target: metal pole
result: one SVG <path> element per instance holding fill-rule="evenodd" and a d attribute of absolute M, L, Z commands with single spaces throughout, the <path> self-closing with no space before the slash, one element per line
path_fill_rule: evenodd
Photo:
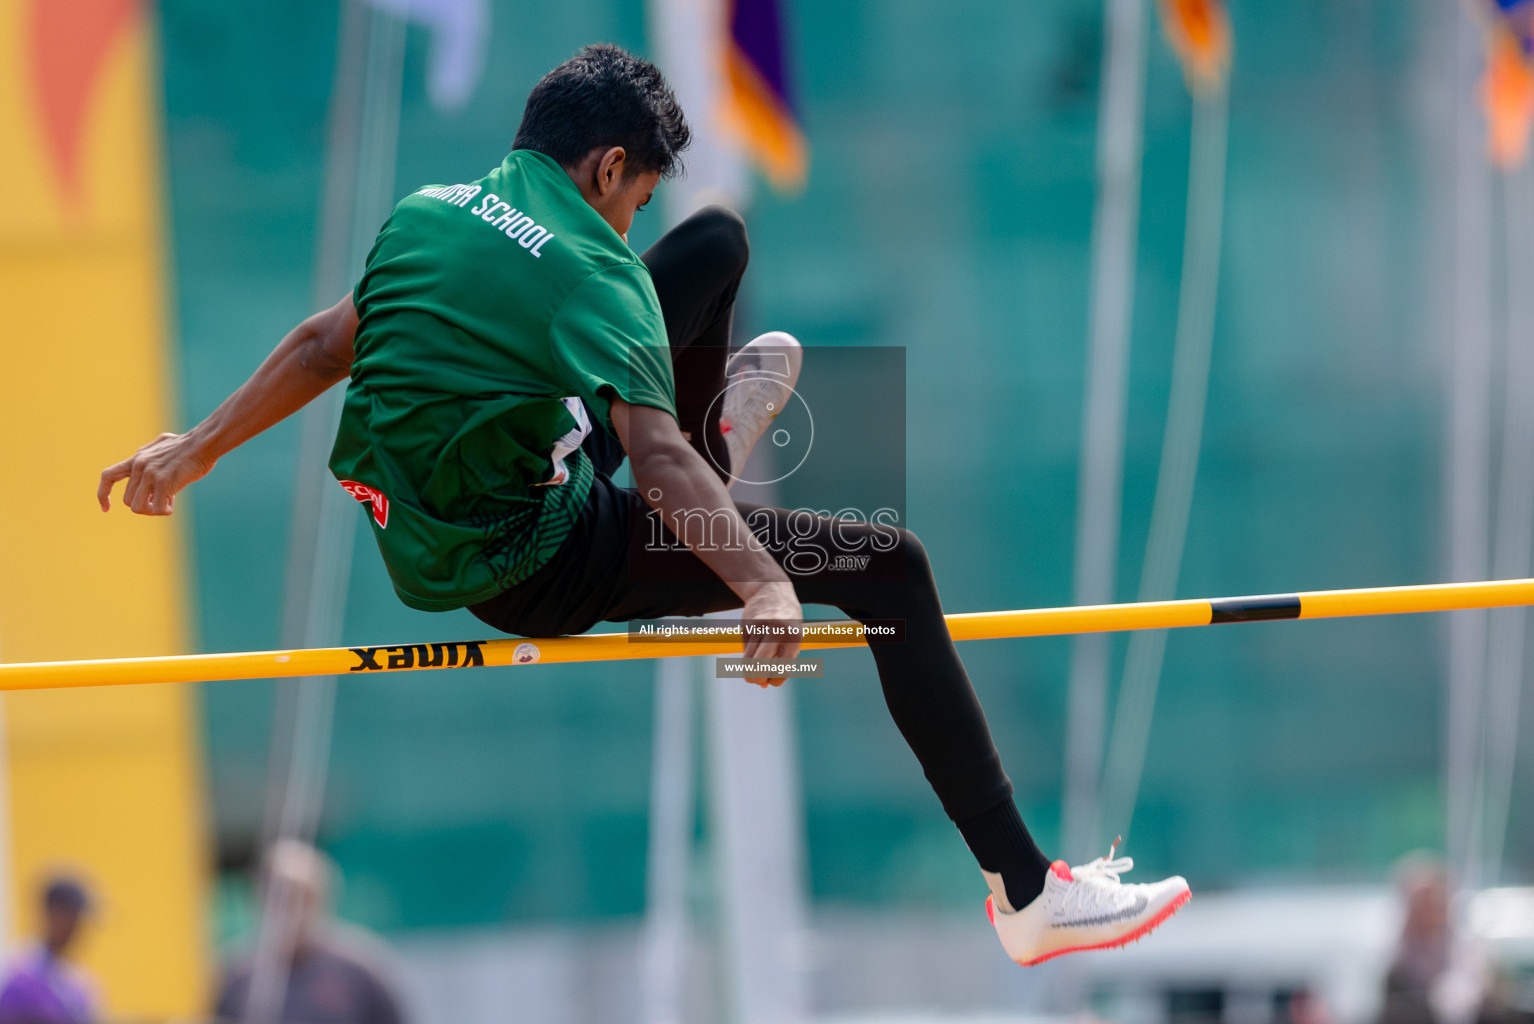
<path fill-rule="evenodd" d="M 680 658 L 657 661 L 646 889 L 646 917 L 642 939 L 641 966 L 642 1020 L 645 1024 L 682 1024 L 685 1012 L 685 984 L 689 938 L 687 898 L 694 824 L 693 691 L 697 660 Z"/>
<path fill-rule="evenodd" d="M 791 689 L 763 691 L 735 680 L 709 680 L 707 694 L 711 840 L 714 844 L 723 956 L 729 967 L 725 973 L 728 1019 L 735 1024 L 799 1024 L 809 1016 L 804 972 L 803 847 L 802 808 L 793 734 Z"/>
<path fill-rule="evenodd" d="M 670 658 L 656 665 L 646 916 L 641 952 L 642 1024 L 680 1024 L 684 1019 L 689 940 L 687 881 L 691 871 L 694 821 L 694 683 L 700 662 Z M 743 168 L 715 123 L 721 95 L 721 53 L 718 45 L 725 31 L 721 0 L 649 0 L 647 7 L 649 34 L 655 42 L 655 54 L 694 130 L 694 141 L 686 157 L 687 174 L 668 183 L 661 196 L 667 223 L 673 226 L 710 201 L 738 199 L 744 188 Z"/>

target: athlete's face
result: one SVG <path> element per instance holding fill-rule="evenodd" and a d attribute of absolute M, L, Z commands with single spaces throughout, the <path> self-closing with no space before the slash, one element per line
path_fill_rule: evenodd
<path fill-rule="evenodd" d="M 625 179 L 619 191 L 615 204 L 614 216 L 603 215 L 625 241 L 637 213 L 649 203 L 660 180 L 660 172 L 640 172 Z"/>
<path fill-rule="evenodd" d="M 619 235 L 626 239 L 636 213 L 649 202 L 660 179 L 659 171 L 641 171 L 626 173 L 626 152 L 621 146 L 593 150 L 581 164 L 570 172 L 585 199 Z"/>

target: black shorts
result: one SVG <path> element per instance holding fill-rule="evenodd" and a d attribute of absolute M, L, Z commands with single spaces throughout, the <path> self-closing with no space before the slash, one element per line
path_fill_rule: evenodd
<path fill-rule="evenodd" d="M 598 472 L 576 523 L 552 559 L 524 581 L 468 609 L 481 620 L 503 632 L 535 638 L 584 633 L 600 622 L 696 615 L 741 605 L 739 600 L 705 564 L 691 555 L 669 558 L 662 572 L 647 572 L 643 563 L 646 538 L 654 527 L 654 513 L 633 489 L 619 487 L 605 474 Z"/>

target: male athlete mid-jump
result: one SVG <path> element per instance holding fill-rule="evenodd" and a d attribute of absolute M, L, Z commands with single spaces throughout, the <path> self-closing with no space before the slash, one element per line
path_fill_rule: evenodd
<path fill-rule="evenodd" d="M 890 713 L 985 874 L 990 916 L 1010 957 L 1027 966 L 1067 952 L 1124 945 L 1160 924 L 1189 897 L 1182 877 L 1140 886 L 1119 881 L 1132 862 L 1109 854 L 1076 869 L 1044 856 L 1022 822 L 976 695 L 949 635 L 926 553 L 913 533 L 732 501 L 727 487 L 797 378 L 801 352 L 795 339 L 775 331 L 729 355 L 733 304 L 748 258 L 745 226 L 734 213 L 714 207 L 690 217 L 638 257 L 625 241 L 632 222 L 661 179 L 675 172 L 690 135 L 674 96 L 655 67 L 611 45 L 590 46 L 543 78 L 531 93 L 510 154 L 481 180 L 426 187 L 403 199 L 380 231 L 355 292 L 292 330 L 244 385 L 186 434 L 165 434 L 101 474 L 98 499 L 106 511 L 115 482 L 127 481 L 122 501 L 140 515 L 169 515 L 178 491 L 210 472 L 218 458 L 350 377 L 330 469 L 364 506 L 395 588 L 406 605 L 427 611 L 464 607 L 499 631 L 535 637 L 582 633 L 592 625 L 741 608 L 744 621 L 778 625 L 747 637 L 746 658 L 794 658 L 803 601 L 836 606 L 854 620 L 902 620 L 904 641 L 870 645 Z M 867 555 L 818 572 L 784 572 L 786 555 L 809 545 Z M 627 455 L 635 488 L 619 488 L 610 478 Z M 688 531 L 689 516 L 710 528 Z"/>

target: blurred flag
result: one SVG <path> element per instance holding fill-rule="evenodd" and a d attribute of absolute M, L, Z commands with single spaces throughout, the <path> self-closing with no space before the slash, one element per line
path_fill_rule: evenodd
<path fill-rule="evenodd" d="M 1231 56 L 1231 36 L 1225 0 L 1158 0 L 1165 33 L 1183 68 L 1189 86 L 1196 94 L 1205 95 L 1222 87 Z"/>
<path fill-rule="evenodd" d="M 457 111 L 467 104 L 482 77 L 490 28 L 489 0 L 364 0 L 368 5 L 429 28 L 432 35 L 427 71 L 427 94 L 434 107 L 445 112 Z"/>
<path fill-rule="evenodd" d="M 1534 0 L 1480 0 L 1486 29 L 1487 65 L 1482 84 L 1482 99 L 1486 109 L 1490 157 L 1496 166 L 1506 170 L 1521 165 L 1527 156 L 1531 125 L 1534 121 L 1534 26 Z"/>
<path fill-rule="evenodd" d="M 801 188 L 807 175 L 808 153 L 788 79 L 784 41 L 785 37 L 784 12 L 781 0 L 727 0 L 728 25 L 724 122 L 778 190 Z"/>
<path fill-rule="evenodd" d="M 54 3 L 34 3 L 30 12 L 30 84 L 42 137 L 61 201 L 66 209 L 77 210 L 83 201 L 81 151 L 86 117 L 108 57 L 140 13 L 135 0 L 100 0 L 93 2 L 64 0 Z"/>

